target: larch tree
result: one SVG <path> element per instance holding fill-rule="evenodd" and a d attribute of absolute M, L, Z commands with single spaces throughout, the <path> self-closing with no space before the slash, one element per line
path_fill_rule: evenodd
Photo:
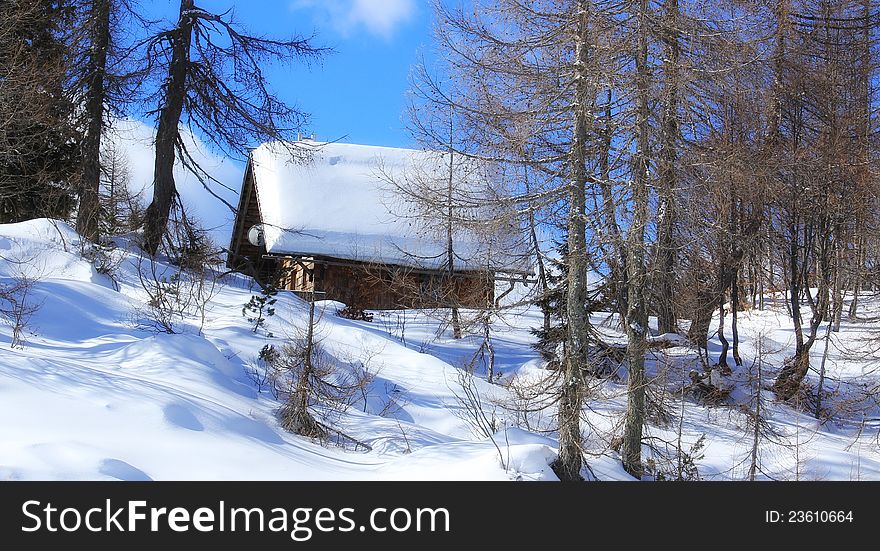
<path fill-rule="evenodd" d="M 174 27 L 153 36 L 145 43 L 148 69 L 152 74 L 159 72 L 165 74 L 153 113 L 158 117 L 152 200 L 145 213 L 144 228 L 144 250 L 155 255 L 162 243 L 171 211 L 177 199 L 174 169 L 176 161 L 196 175 L 208 191 L 217 183 L 192 157 L 181 132 L 182 125 L 195 131 L 209 144 L 228 154 L 240 155 L 255 142 L 268 140 L 289 141 L 306 122 L 306 113 L 285 104 L 268 89 L 263 63 L 269 60 L 314 60 L 327 51 L 312 45 L 310 38 L 296 37 L 291 39 L 275 40 L 243 33 L 230 20 L 228 14 L 215 14 L 197 6 L 195 0 L 181 0 L 178 20 Z M 292 158 L 302 158 L 302 151 L 291 147 Z"/>
<path fill-rule="evenodd" d="M 661 73 L 662 96 L 661 101 L 660 139 L 657 186 L 658 196 L 656 238 L 653 283 L 655 291 L 659 333 L 673 333 L 677 331 L 677 318 L 674 298 L 675 288 L 675 269 L 677 254 L 674 236 L 676 212 L 676 189 L 680 184 L 678 167 L 679 149 L 681 145 L 679 123 L 682 50 L 680 42 L 682 33 L 679 0 L 664 0 L 658 31 L 663 50 Z"/>
<path fill-rule="evenodd" d="M 642 434 L 646 415 L 647 380 L 645 370 L 645 354 L 647 346 L 648 324 L 648 306 L 646 302 L 647 277 L 645 260 L 646 256 L 646 230 L 649 216 L 648 191 L 650 176 L 650 147 L 651 131 L 649 118 L 650 84 L 648 61 L 649 23 L 648 0 L 635 0 L 633 8 L 635 47 L 634 57 L 635 69 L 634 97 L 635 109 L 635 150 L 632 165 L 631 190 L 632 214 L 626 240 L 627 258 L 627 312 L 625 322 L 627 341 L 628 387 L 627 407 L 621 453 L 625 470 L 638 479 L 644 474 L 641 459 Z"/>
<path fill-rule="evenodd" d="M 79 204 L 76 222 L 77 233 L 95 242 L 99 234 L 99 193 L 101 177 L 101 141 L 102 133 L 105 128 L 105 105 L 107 98 L 107 71 L 108 55 L 111 45 L 111 24 L 112 0 L 91 0 L 87 5 L 88 15 L 86 24 L 88 51 L 84 64 L 83 79 L 84 96 L 83 101 L 84 135 L 82 143 L 82 165 L 79 186 Z"/>
<path fill-rule="evenodd" d="M 438 40 L 442 57 L 449 66 L 449 82 L 456 92 L 444 95 L 453 98 L 459 139 L 472 145 L 471 149 L 455 153 L 502 165 L 505 175 L 513 175 L 514 192 L 506 197 L 508 209 L 534 229 L 536 215 L 550 213 L 565 239 L 565 297 L 557 297 L 564 321 L 558 335 L 563 354 L 556 401 L 560 452 L 552 467 L 562 480 L 580 480 L 583 466 L 583 438 L 581 421 L 584 393 L 584 375 L 590 371 L 590 315 L 592 300 L 587 278 L 592 261 L 587 241 L 588 211 L 596 182 L 597 153 L 596 96 L 604 69 L 599 61 L 598 32 L 603 15 L 590 0 L 572 0 L 568 2 L 500 0 L 467 7 L 454 8 L 435 2 L 439 25 Z"/>
<path fill-rule="evenodd" d="M 781 108 L 781 143 L 776 198 L 780 221 L 778 231 L 788 290 L 788 301 L 795 332 L 795 350 L 775 380 L 773 387 L 778 399 L 788 400 L 797 395 L 811 367 L 811 351 L 819 336 L 819 328 L 824 323 L 834 325 L 843 310 L 840 273 L 843 251 L 854 246 L 848 240 L 847 205 L 856 205 L 860 194 L 860 144 L 864 128 L 864 74 L 871 71 L 860 58 L 865 50 L 865 28 L 872 25 L 862 3 L 848 0 L 825 0 L 815 5 L 804 3 L 782 3 L 786 11 L 778 10 L 778 33 L 787 36 L 786 48 L 777 54 L 781 59 L 777 79 L 782 83 Z M 804 302 L 809 309 L 809 316 L 805 321 Z"/>

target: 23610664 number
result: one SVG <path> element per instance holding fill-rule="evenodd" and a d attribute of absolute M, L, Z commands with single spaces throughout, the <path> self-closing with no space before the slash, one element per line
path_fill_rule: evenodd
<path fill-rule="evenodd" d="M 854 516 L 852 510 L 789 510 L 785 511 L 775 510 L 765 510 L 765 522 L 771 524 L 831 524 L 854 523 Z"/>
<path fill-rule="evenodd" d="M 838 523 L 853 522 L 853 515 L 852 511 L 818 510 L 793 510 L 788 512 L 787 522 L 792 523 Z"/>

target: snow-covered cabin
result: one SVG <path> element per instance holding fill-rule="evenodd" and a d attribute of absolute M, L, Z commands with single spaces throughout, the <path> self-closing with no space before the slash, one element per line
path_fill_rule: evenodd
<path fill-rule="evenodd" d="M 457 204 L 472 204 L 470 219 L 477 223 L 484 209 L 478 196 L 490 187 L 488 174 L 463 163 L 451 164 L 445 153 L 309 140 L 288 143 L 270 142 L 253 149 L 249 156 L 227 260 L 230 267 L 292 291 L 308 295 L 313 291 L 322 292 L 321 298 L 333 299 L 358 309 L 447 306 L 482 306 L 493 299 L 496 281 L 500 278 L 523 278 L 529 271 L 520 231 L 512 226 L 476 231 L 480 224 L 457 221 L 452 226 L 453 271 L 448 270 L 449 231 L 441 209 L 435 212 L 410 195 L 400 193 L 399 184 L 422 179 L 443 198 L 451 170 L 459 193 L 465 187 L 467 199 L 456 197 Z M 463 187 L 460 180 L 470 178 Z"/>

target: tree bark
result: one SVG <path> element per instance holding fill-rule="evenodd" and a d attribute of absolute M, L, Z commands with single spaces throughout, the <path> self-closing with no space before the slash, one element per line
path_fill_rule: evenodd
<path fill-rule="evenodd" d="M 678 125 L 678 91 L 679 81 L 678 68 L 680 53 L 678 34 L 678 20 L 679 4 L 678 0 L 665 0 L 663 5 L 664 13 L 664 26 L 663 95 L 663 109 L 661 127 L 661 146 L 659 154 L 658 175 L 657 250 L 657 268 L 656 281 L 658 329 L 660 333 L 670 333 L 677 332 L 676 316 L 674 305 L 674 293 L 676 250 L 674 245 L 673 232 L 675 221 L 674 207 L 675 187 L 677 178 L 676 163 L 679 130 Z"/>
<path fill-rule="evenodd" d="M 569 157 L 570 168 L 568 228 L 568 274 L 566 356 L 558 416 L 559 430 L 559 455 L 554 465 L 554 471 L 561 480 L 568 481 L 581 480 L 580 472 L 583 465 L 580 422 L 583 396 L 583 374 L 588 364 L 588 333 L 589 317 L 587 309 L 587 276 L 586 221 L 585 217 L 587 176 L 586 167 L 588 132 L 591 116 L 587 109 L 590 104 L 590 90 L 588 69 L 589 53 L 589 29 L 590 6 L 588 0 L 578 0 L 576 47 L 576 102 L 573 133 Z"/>
<path fill-rule="evenodd" d="M 789 225 L 788 274 L 787 272 L 789 301 L 795 334 L 795 354 L 783 368 L 774 383 L 774 390 L 780 399 L 788 399 L 796 393 L 809 368 L 809 355 L 803 353 L 804 347 L 804 341 L 803 322 L 800 309 L 801 287 L 799 256 L 799 225 L 796 218 Z"/>
<path fill-rule="evenodd" d="M 858 234 L 855 239 L 855 246 L 856 250 L 855 255 L 856 259 L 854 269 L 852 285 L 852 293 L 853 297 L 848 309 L 848 316 L 851 321 L 856 319 L 858 310 L 859 297 L 862 288 L 863 266 L 865 261 L 864 252 L 864 237 Z M 861 225 L 857 218 L 856 227 L 856 232 L 859 232 Z"/>
<path fill-rule="evenodd" d="M 173 173 L 176 157 L 176 146 L 179 139 L 179 124 L 186 96 L 186 84 L 189 68 L 189 54 L 192 37 L 193 19 L 188 12 L 194 8 L 194 0 L 181 0 L 179 22 L 172 34 L 173 47 L 168 76 L 163 86 L 164 102 L 160 110 L 156 139 L 153 190 L 153 198 L 145 213 L 144 228 L 144 250 L 154 256 L 158 251 L 166 231 L 171 209 L 177 192 Z"/>
<path fill-rule="evenodd" d="M 732 355 L 736 366 L 742 366 L 743 364 L 739 351 L 738 310 L 739 312 L 739 277 L 738 272 L 735 272 L 732 279 L 731 294 L 731 322 L 732 344 Z"/>
<path fill-rule="evenodd" d="M 833 245 L 834 253 L 831 296 L 832 302 L 830 316 L 830 321 L 833 332 L 839 332 L 842 319 L 843 301 L 842 279 L 841 274 L 843 267 L 842 255 L 843 255 L 840 244 L 843 238 L 843 224 L 836 224 Z"/>
<path fill-rule="evenodd" d="M 453 199 L 454 179 L 454 158 L 453 141 L 454 123 L 450 113 L 448 157 L 449 155 L 446 202 L 446 233 L 447 281 L 449 288 L 447 292 L 452 301 L 451 308 L 451 323 L 453 331 L 453 339 L 462 339 L 462 332 L 458 302 L 455 290 L 454 253 L 453 227 L 454 205 Z"/>
<path fill-rule="evenodd" d="M 614 311 L 618 313 L 622 322 L 626 316 L 626 253 L 620 228 L 617 222 L 616 213 L 616 206 L 612 191 L 610 157 L 613 138 L 612 123 L 612 92 L 609 88 L 606 94 L 606 106 L 604 116 L 604 126 L 599 156 L 600 178 L 599 186 L 602 199 L 602 208 L 606 238 L 612 243 L 613 254 L 609 256 L 609 275 Z"/>
<path fill-rule="evenodd" d="M 873 0 L 862 0 L 862 16 L 865 22 L 862 41 L 862 70 L 860 75 L 861 123 L 859 139 L 859 155 L 862 168 L 859 172 L 859 188 L 856 200 L 860 207 L 855 215 L 853 223 L 853 235 L 855 263 L 853 270 L 851 287 L 853 297 L 848 309 L 848 319 L 856 320 L 862 282 L 865 259 L 865 234 L 867 230 L 865 226 L 866 195 L 864 188 L 873 177 L 871 167 L 871 150 L 873 103 L 872 98 L 872 79 L 874 70 L 872 30 L 875 26 L 866 24 L 871 18 Z"/>
<path fill-rule="evenodd" d="M 645 357 L 648 320 L 644 289 L 646 281 L 645 258 L 645 233 L 648 211 L 648 181 L 649 115 L 648 98 L 649 90 L 647 57 L 648 27 L 647 0 L 639 0 L 637 18 L 638 29 L 636 57 L 636 147 L 632 196 L 633 216 L 627 237 L 628 299 L 626 325 L 628 372 L 628 397 L 622 451 L 624 469 L 634 477 L 641 478 L 644 472 L 641 456 L 642 434 L 646 414 L 645 401 L 647 382 L 645 372 Z"/>
<path fill-rule="evenodd" d="M 730 373 L 730 369 L 727 360 L 727 356 L 730 345 L 724 333 L 725 317 L 726 317 L 725 306 L 725 299 L 726 289 L 722 289 L 718 301 L 719 322 L 718 331 L 718 338 L 721 344 L 721 348 L 718 359 L 718 365 L 722 373 Z"/>
<path fill-rule="evenodd" d="M 536 258 L 538 285 L 542 295 L 548 291 L 549 286 L 543 256 L 537 234 L 535 215 L 532 205 L 529 205 L 529 210 L 528 219 L 531 244 Z M 552 322 L 550 310 L 544 309 L 543 316 L 543 329 L 545 334 L 550 331 Z M 527 194 L 531 194 L 528 171 L 528 167 L 526 167 L 524 176 L 525 190 Z"/>
<path fill-rule="evenodd" d="M 755 401 L 755 407 L 753 433 L 753 439 L 750 456 L 749 481 L 754 481 L 757 473 L 759 444 L 761 431 L 762 411 L 762 394 L 763 382 L 762 373 L 764 354 L 763 346 L 764 340 L 763 335 L 760 335 L 758 341 L 758 355 L 756 363 L 757 369 L 757 379 Z"/>
<path fill-rule="evenodd" d="M 84 110 L 86 125 L 82 149 L 82 169 L 76 227 L 78 234 L 92 241 L 97 241 L 99 234 L 99 193 L 101 177 L 101 135 L 104 125 L 105 84 L 107 58 L 110 41 L 111 0 L 92 0 L 89 39 L 91 47 L 86 74 Z"/>

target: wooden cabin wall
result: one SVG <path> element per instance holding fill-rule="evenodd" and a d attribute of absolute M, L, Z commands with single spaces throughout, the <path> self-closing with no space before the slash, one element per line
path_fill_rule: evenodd
<path fill-rule="evenodd" d="M 407 308 L 428 308 L 447 307 L 454 303 L 463 308 L 481 308 L 494 298 L 494 285 L 488 281 L 484 273 L 464 273 L 456 275 L 451 286 L 443 288 L 443 280 L 439 274 L 423 274 L 366 264 L 345 265 L 307 264 L 308 270 L 290 260 L 282 260 L 282 279 L 278 287 L 305 293 L 317 290 L 326 293 L 322 298 L 339 301 L 351 307 L 368 310 L 383 310 Z M 313 269 L 313 278 L 308 276 Z"/>
<path fill-rule="evenodd" d="M 248 239 L 248 231 L 255 225 L 261 223 L 262 219 L 253 179 L 253 171 L 248 163 L 237 216 L 233 230 L 233 236 L 230 246 L 230 253 L 227 259 L 227 264 L 230 268 L 258 278 L 265 282 L 276 266 L 274 261 L 265 261 L 263 257 L 266 253 L 266 248 L 252 245 Z"/>
<path fill-rule="evenodd" d="M 314 264 L 305 262 L 295 262 L 290 259 L 282 259 L 280 265 L 281 267 L 279 283 L 276 285 L 280 288 L 300 292 L 310 292 L 315 289 L 314 282 Z"/>

